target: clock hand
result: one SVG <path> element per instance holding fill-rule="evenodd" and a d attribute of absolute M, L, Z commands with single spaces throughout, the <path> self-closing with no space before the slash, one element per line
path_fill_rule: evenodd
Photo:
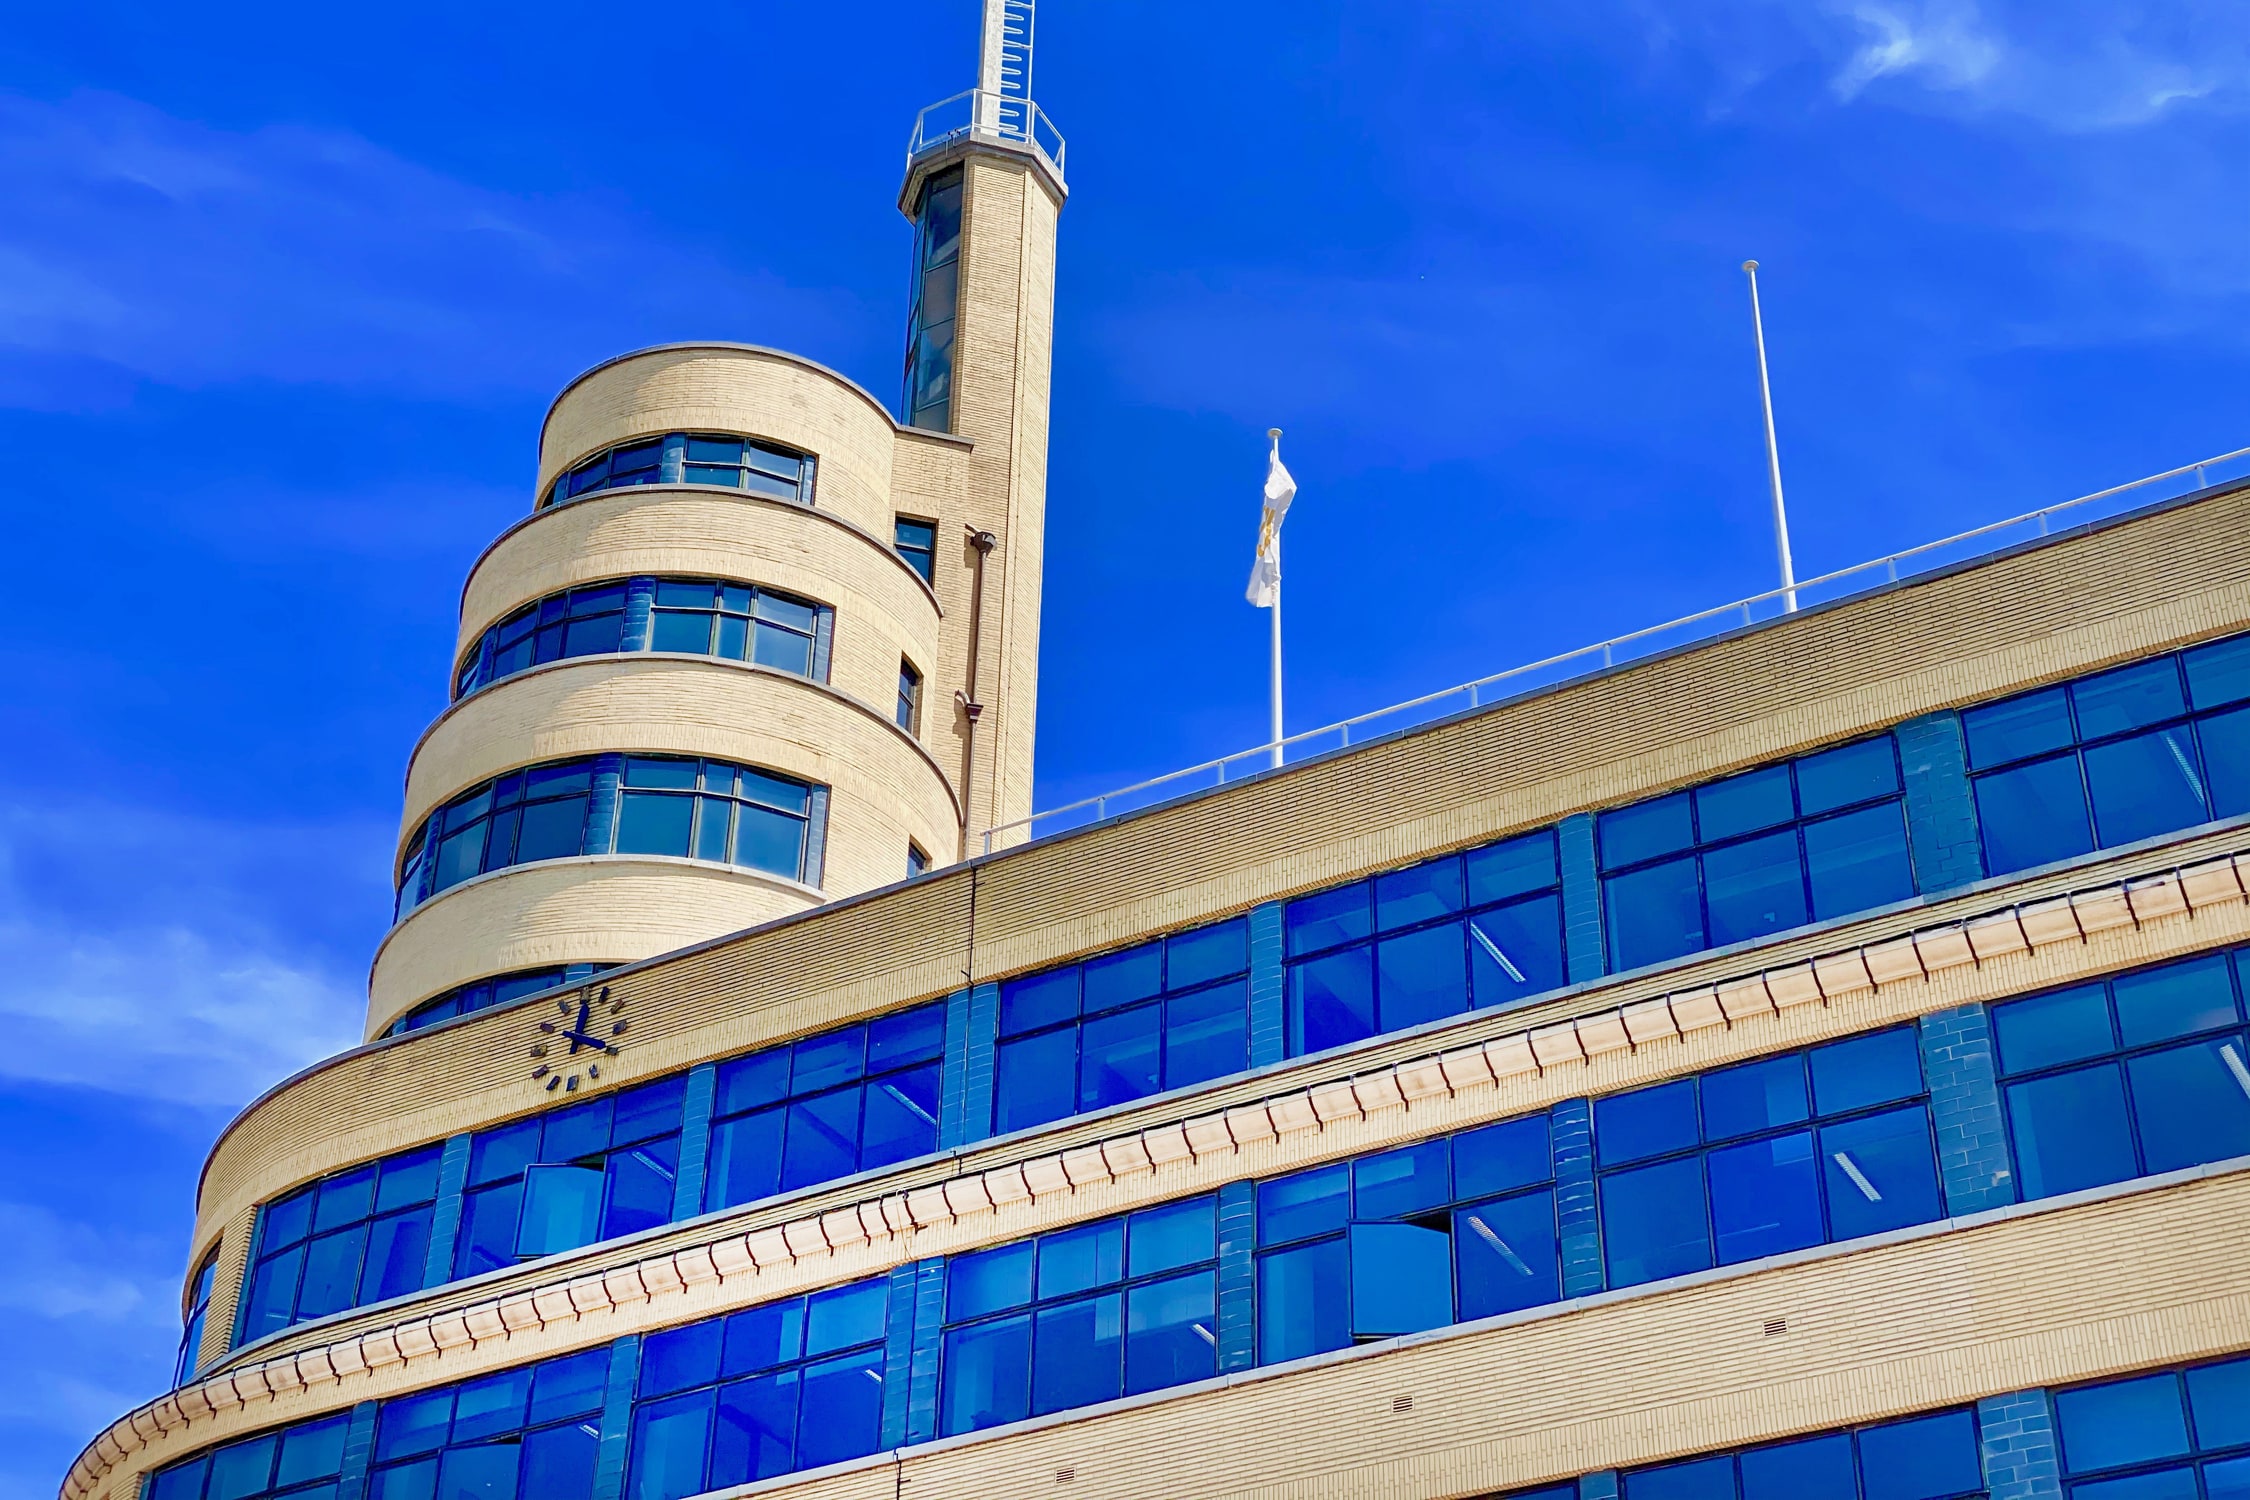
<path fill-rule="evenodd" d="M 573 1044 L 572 1051 L 577 1051 L 577 1045 L 581 1043 L 597 1051 L 609 1054 L 615 1054 L 615 1047 L 599 1038 L 579 1030 L 567 1029 L 560 1034 Z"/>

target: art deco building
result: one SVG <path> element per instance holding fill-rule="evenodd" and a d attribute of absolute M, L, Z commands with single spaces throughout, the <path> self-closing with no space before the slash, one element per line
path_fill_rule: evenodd
<path fill-rule="evenodd" d="M 751 1492 L 797 1500 L 1437 1500 L 1484 1495 L 1566 1500 L 2231 1500 L 2250 1481 L 2250 482 L 2064 510 L 2022 544 L 1881 567 L 1683 645 L 1481 701 L 1437 720 L 1028 841 L 1051 295 L 1062 151 L 1011 72 L 1017 7 L 993 4 L 984 87 L 917 133 L 900 204 L 915 224 L 916 288 L 899 411 L 805 359 L 742 345 L 668 346 L 605 363 L 565 389 L 543 428 L 532 512 L 478 559 L 463 595 L 454 702 L 412 752 L 399 850 L 399 918 L 374 962 L 366 1044 L 288 1079 L 228 1128 L 201 1180 L 178 1388 L 106 1429 L 64 1478 L 65 1500 L 657 1500 Z"/>

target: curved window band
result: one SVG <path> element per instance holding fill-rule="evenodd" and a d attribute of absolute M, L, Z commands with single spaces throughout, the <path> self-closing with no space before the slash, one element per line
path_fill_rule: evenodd
<path fill-rule="evenodd" d="M 519 607 L 486 631 L 457 666 L 454 699 L 538 665 L 578 657 L 649 651 L 706 655 L 769 667 L 820 682 L 827 680 L 834 613 L 828 606 L 754 585 L 725 580 L 635 577 L 563 590 Z"/>
<path fill-rule="evenodd" d="M 554 988 L 584 980 L 618 965 L 614 963 L 581 963 L 517 971 L 482 978 L 446 991 L 412 1008 L 388 1027 L 383 1035 L 393 1037 L 459 1016 L 502 1005 Z"/>
<path fill-rule="evenodd" d="M 554 480 L 540 502 L 541 509 L 609 490 L 655 484 L 692 484 L 747 492 L 809 506 L 813 504 L 816 458 L 772 443 L 735 434 L 676 432 L 613 446 L 577 463 Z"/>
<path fill-rule="evenodd" d="M 742 866 L 813 885 L 820 883 L 828 789 L 755 768 L 693 757 L 608 754 L 536 765 L 504 775 L 451 799 L 428 818 L 410 841 L 400 872 L 396 916 L 402 918 L 432 896 L 478 875 L 536 861 L 617 853 L 667 855 Z"/>

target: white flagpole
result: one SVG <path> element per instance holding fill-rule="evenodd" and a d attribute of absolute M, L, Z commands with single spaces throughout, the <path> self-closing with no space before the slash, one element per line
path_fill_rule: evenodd
<path fill-rule="evenodd" d="M 1749 282 L 1769 467 L 1769 477 L 1777 548 L 1785 611 L 1794 613 L 1798 607 L 1785 507 L 1756 274 L 1759 263 L 1747 259 L 1742 265 Z"/>
<path fill-rule="evenodd" d="M 1282 635 L 1280 588 L 1277 576 L 1274 601 L 1271 608 L 1270 705 L 1270 766 L 1278 768 L 1283 764 L 1283 718 Z M 1268 432 L 1276 457 L 1281 429 L 1275 428 Z M 1280 538 L 1277 531 L 1274 539 L 1273 552 L 1277 573 L 1280 553 Z"/>

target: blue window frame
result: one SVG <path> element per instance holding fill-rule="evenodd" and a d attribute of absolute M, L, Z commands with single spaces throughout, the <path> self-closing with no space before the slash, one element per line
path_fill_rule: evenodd
<path fill-rule="evenodd" d="M 1205 1195 L 953 1258 L 947 1268 L 945 1321 L 940 1366 L 940 1434 L 951 1435 L 1201 1379 L 1216 1374 L 1216 1197 Z"/>
<path fill-rule="evenodd" d="M 894 521 L 894 549 L 925 582 L 934 585 L 935 542 L 936 522 L 899 515 Z"/>
<path fill-rule="evenodd" d="M 1978 1425 L 1973 1409 L 1964 1408 L 1925 1414 L 1873 1426 L 1818 1434 L 1765 1446 L 1624 1471 L 1620 1476 L 1622 1500 L 1967 1500 L 1988 1494 L 1982 1471 Z"/>
<path fill-rule="evenodd" d="M 806 505 L 814 503 L 815 458 L 764 440 L 728 434 L 682 432 L 635 440 L 596 453 L 557 477 L 541 503 L 547 506 L 618 488 L 665 483 L 701 485 L 749 492 Z"/>
<path fill-rule="evenodd" d="M 2235 1359 L 2057 1391 L 2052 1398 L 2069 1500 L 2237 1500 L 2250 1494 L 2250 1360 Z"/>
<path fill-rule="evenodd" d="M 1595 1100 L 1593 1114 L 1603 1246 L 1609 1287 L 1624 1287 L 1937 1219 L 1943 1215 L 1930 1113 L 1914 1027 L 1900 1027 Z"/>
<path fill-rule="evenodd" d="M 1290 1056 L 1327 1049 L 1478 1008 L 1509 1005 L 1565 984 L 1562 908 L 1555 833 L 1551 828 L 1291 901 L 1284 912 L 1288 961 L 1286 1047 Z"/>
<path fill-rule="evenodd" d="M 246 1343 L 299 1322 L 422 1289 L 442 1149 L 431 1145 L 334 1174 L 263 1205 L 258 1215 L 239 1337 Z"/>
<path fill-rule="evenodd" d="M 818 680 L 826 680 L 826 661 L 820 643 L 833 622 L 829 607 L 755 585 L 725 580 L 640 577 L 577 587 L 521 606 L 492 627 L 465 654 L 456 671 L 454 697 L 460 697 L 529 668 L 559 660 L 637 650 L 710 656 L 760 665 Z M 628 631 L 629 599 L 638 590 L 651 600 L 646 634 Z"/>
<path fill-rule="evenodd" d="M 349 1415 L 341 1414 L 241 1440 L 162 1468 L 151 1477 L 146 1500 L 281 1500 L 285 1497 L 333 1500 L 344 1464 Z"/>
<path fill-rule="evenodd" d="M 410 840 L 400 868 L 398 916 L 402 918 L 429 898 L 475 876 L 533 861 L 607 853 L 668 855 L 743 866 L 807 883 L 817 883 L 818 820 L 826 790 L 762 769 L 691 756 L 600 756 L 550 763 L 507 774 L 454 798 L 432 814 Z M 597 787 L 617 787 L 613 810 L 597 817 Z"/>
<path fill-rule="evenodd" d="M 523 970 L 476 980 L 442 993 L 414 1007 L 386 1030 L 385 1036 L 397 1036 L 459 1016 L 510 1003 L 562 985 L 578 982 L 617 966 L 609 963 L 592 963 Z"/>
<path fill-rule="evenodd" d="M 1270 1364 L 1363 1342 L 1542 1305 L 1561 1298 L 1559 1247 L 1548 1115 L 1539 1114 L 1261 1182 L 1257 1186 L 1257 1263 L 1258 1363 Z"/>
<path fill-rule="evenodd" d="M 384 1402 L 378 1412 L 368 1495 L 374 1500 L 587 1500 L 593 1489 L 609 1363 L 608 1348 L 595 1349 Z"/>
<path fill-rule="evenodd" d="M 589 758 L 550 763 L 507 774 L 455 797 L 427 818 L 411 841 L 401 867 L 397 915 L 402 917 L 432 896 L 477 875 L 519 864 L 587 854 L 595 762 Z"/>
<path fill-rule="evenodd" d="M 916 213 L 916 235 L 901 407 L 908 425 L 950 432 L 954 339 L 959 287 L 963 176 L 958 168 L 933 176 L 923 185 Z"/>
<path fill-rule="evenodd" d="M 1964 711 L 1963 721 L 1987 874 L 1998 875 L 2250 812 L 2250 636 L 2241 636 L 2127 666 Z"/>
<path fill-rule="evenodd" d="M 1248 1066 L 1248 936 L 1246 920 L 1235 919 L 1002 984 L 999 999 L 999 1036 L 993 1129 L 1005 1133 L 1241 1071 Z"/>
<path fill-rule="evenodd" d="M 724 1063 L 718 1070 L 704 1206 L 709 1212 L 926 1155 L 936 1149 L 946 1006 L 940 1001 L 861 1024 L 840 1028 Z"/>
<path fill-rule="evenodd" d="M 2239 951 L 2210 954 L 1993 1006 L 1992 1014 L 2006 1111 L 2021 1195 L 2032 1199 L 2250 1153 L 2250 1034 L 2244 1030 Z"/>
<path fill-rule="evenodd" d="M 885 1375 L 883 1341 L 887 1321 L 888 1281 L 878 1278 L 649 1335 L 643 1342 L 631 1437 L 627 1500 L 672 1500 L 874 1453 L 879 1447 Z"/>
<path fill-rule="evenodd" d="M 1606 934 L 1613 973 L 1906 899 L 1915 895 L 1895 742 L 1886 734 L 1600 814 L 1597 824 Z"/>
<path fill-rule="evenodd" d="M 461 1221 L 452 1274 L 457 1280 L 671 1222 L 680 1154 L 685 1077 L 676 1076 L 476 1133 L 472 1138 Z"/>
<path fill-rule="evenodd" d="M 215 1280 L 218 1252 L 215 1247 L 203 1260 L 192 1278 L 172 1384 L 176 1388 L 184 1385 L 197 1371 L 202 1341 Z"/>

